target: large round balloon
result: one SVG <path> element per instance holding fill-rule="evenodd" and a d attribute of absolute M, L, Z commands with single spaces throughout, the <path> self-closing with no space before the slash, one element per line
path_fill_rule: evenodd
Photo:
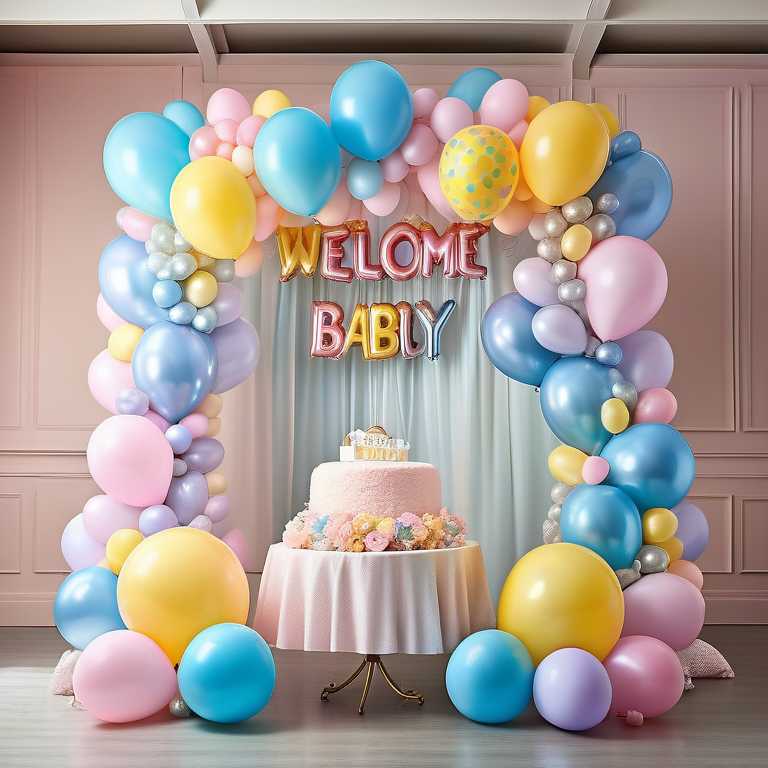
<path fill-rule="evenodd" d="M 481 336 L 484 349 L 492 364 L 508 377 L 525 384 L 539 387 L 546 372 L 559 356 L 541 346 L 534 336 L 532 329 L 532 320 L 539 308 L 516 293 L 508 293 L 492 303 L 483 317 L 481 329 Z"/>
<path fill-rule="evenodd" d="M 624 618 L 624 606 L 621 587 L 613 570 L 601 557 L 585 547 L 568 543 L 539 546 L 524 555 L 512 569 L 503 587 L 499 602 L 497 621 L 498 629 L 509 632 L 522 641 L 537 666 L 551 652 L 566 647 L 578 647 L 603 660 L 619 638 Z"/>
<path fill-rule="evenodd" d="M 142 336 L 134 351 L 132 362 L 132 372 L 137 387 L 149 397 L 151 408 L 173 424 L 193 411 L 210 392 L 217 375 L 217 358 L 215 346 L 208 335 L 199 332 L 190 327 L 166 321 L 150 327 Z"/>
<path fill-rule="evenodd" d="M 563 503 L 560 523 L 563 541 L 584 546 L 599 554 L 613 570 L 630 568 L 642 543 L 642 522 L 636 507 L 628 495 L 621 490 L 610 486 L 581 484 L 568 495 Z"/>
<path fill-rule="evenodd" d="M 679 432 L 667 424 L 644 423 L 635 425 L 612 439 L 601 452 L 601 456 L 610 463 L 610 471 L 604 483 L 620 488 L 628 494 L 642 514 L 649 509 L 658 507 L 670 509 L 683 500 L 692 485 L 695 475 L 695 463 L 693 454 L 687 442 Z"/>
<path fill-rule="evenodd" d="M 597 454 L 611 438 L 611 434 L 603 425 L 601 418 L 601 409 L 604 402 L 612 397 L 612 385 L 622 380 L 621 374 L 613 368 L 603 366 L 594 359 L 582 357 L 572 357 L 559 360 L 550 367 L 541 381 L 540 404 L 544 418 L 550 428 L 561 441 L 588 454 Z"/>
<path fill-rule="evenodd" d="M 399 147 L 412 127 L 413 115 L 413 99 L 409 87 L 399 72 L 389 65 L 378 61 L 362 61 L 353 65 L 339 77 L 332 90 L 330 101 L 331 126 L 341 146 L 353 154 L 367 160 L 378 160 L 386 156 Z"/>
<path fill-rule="evenodd" d="M 249 605 L 249 593 L 247 579 L 238 559 L 229 547 L 210 533 L 190 527 L 175 527 L 155 533 L 137 546 L 125 562 L 118 579 L 117 596 L 120 613 L 128 628 L 150 636 L 165 652 L 173 663 L 178 663 L 191 640 L 209 626 L 227 622 L 246 623 Z"/>
<path fill-rule="evenodd" d="M 337 139 L 326 123 L 315 113 L 307 109 L 292 107 L 275 112 L 259 130 L 254 146 L 254 158 L 256 171 L 259 179 L 268 193 L 280 206 L 293 213 L 301 215 L 313 215 L 319 212 L 330 200 L 339 182 L 341 175 L 341 155 Z"/>
<path fill-rule="evenodd" d="M 129 205 L 147 214 L 171 222 L 170 193 L 174 180 L 178 174 L 190 161 L 189 150 L 189 135 L 170 119 L 156 113 L 140 112 L 123 117 L 111 130 L 106 139 L 103 152 L 104 169 L 108 182 L 117 195 Z"/>
<path fill-rule="evenodd" d="M 218 361 L 218 367 L 212 392 L 218 394 L 229 390 L 246 380 L 255 369 L 258 361 L 260 350 L 259 338 L 253 326 L 241 317 L 226 325 L 215 328 L 209 337 L 215 348 Z"/>
<path fill-rule="evenodd" d="M 232 259 L 242 253 L 252 240 L 256 223 L 256 204 L 252 190 L 245 178 L 230 161 L 219 157 L 202 157 L 190 163 L 180 171 L 173 184 L 170 195 L 170 204 L 175 224 L 187 241 L 200 251 L 215 258 Z"/>
<path fill-rule="evenodd" d="M 665 337 L 659 333 L 651 330 L 642 329 L 616 341 L 622 351 L 621 360 L 617 366 L 626 380 L 632 383 L 638 392 L 648 389 L 665 388 L 671 379 L 674 368 L 674 356 L 671 346 Z"/>
<path fill-rule="evenodd" d="M 558 206 L 584 194 L 596 183 L 604 169 L 609 154 L 609 134 L 604 120 L 596 111 L 585 104 L 574 101 L 566 101 L 550 105 L 537 114 L 531 122 L 521 145 L 520 158 L 524 177 L 534 196 L 548 205 Z"/>

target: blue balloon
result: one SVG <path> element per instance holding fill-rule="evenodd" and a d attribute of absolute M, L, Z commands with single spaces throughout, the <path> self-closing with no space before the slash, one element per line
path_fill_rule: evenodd
<path fill-rule="evenodd" d="M 348 163 L 346 177 L 349 190 L 352 196 L 359 200 L 364 200 L 375 196 L 382 188 L 384 179 L 382 169 L 378 162 L 364 160 L 356 156 Z"/>
<path fill-rule="evenodd" d="M 153 299 L 158 306 L 162 308 L 169 308 L 174 306 L 181 301 L 183 293 L 181 286 L 176 280 L 158 280 L 153 287 L 152 293 Z"/>
<path fill-rule="evenodd" d="M 563 541 L 583 546 L 593 551 L 604 559 L 613 570 L 630 568 L 642 544 L 642 522 L 636 506 L 625 492 L 612 486 L 580 484 L 570 492 L 563 503 L 560 524 Z"/>
<path fill-rule="evenodd" d="M 564 443 L 589 454 L 597 454 L 610 439 L 612 435 L 602 424 L 601 411 L 604 402 L 613 397 L 612 386 L 624 378 L 615 368 L 603 366 L 594 359 L 583 357 L 571 357 L 561 359 L 552 365 L 541 382 L 540 403 L 543 416 L 553 433 Z"/>
<path fill-rule="evenodd" d="M 691 448 L 681 434 L 670 425 L 658 423 L 641 423 L 631 427 L 608 442 L 600 455 L 610 463 L 610 472 L 603 483 L 620 488 L 630 496 L 641 514 L 649 509 L 658 507 L 670 509 L 683 500 L 690 489 L 695 475 L 695 462 Z"/>
<path fill-rule="evenodd" d="M 205 119 L 201 112 L 194 105 L 187 101 L 181 100 L 169 102 L 163 110 L 163 116 L 172 121 L 184 131 L 190 138 L 194 132 L 205 125 Z"/>
<path fill-rule="evenodd" d="M 335 191 L 341 176 L 341 154 L 337 139 L 327 124 L 315 113 L 307 109 L 291 107 L 278 111 L 261 127 L 254 146 L 254 160 L 258 177 L 269 194 L 285 209 L 300 215 L 314 215 L 326 205 Z"/>
<path fill-rule="evenodd" d="M 494 71 L 486 68 L 475 68 L 463 73 L 453 84 L 445 96 L 458 98 L 467 103 L 474 113 L 479 110 L 484 95 L 492 85 L 502 79 L 500 75 Z"/>
<path fill-rule="evenodd" d="M 233 623 L 224 623 L 208 627 L 192 640 L 185 651 L 178 668 L 178 682 L 181 695 L 189 707 L 198 715 L 208 720 L 223 723 L 241 722 L 255 715 L 268 703 L 274 688 L 276 675 L 274 660 L 267 644 L 255 631 L 246 626 Z"/>
<path fill-rule="evenodd" d="M 534 665 L 529 653 L 521 641 L 512 634 L 499 630 L 491 629 L 475 633 L 463 640 L 450 657 L 446 671 L 446 688 L 452 703 L 466 718 L 483 723 L 504 723 L 522 714 L 532 699 Z"/>
<path fill-rule="evenodd" d="M 116 593 L 117 587 L 117 575 L 108 569 L 97 566 L 90 566 L 78 570 L 69 575 L 61 585 L 54 600 L 53 610 L 54 622 L 65 640 L 76 648 L 82 650 L 95 638 L 107 632 L 120 629 L 127 629 L 119 613 Z"/>
<path fill-rule="evenodd" d="M 352 66 L 339 77 L 331 93 L 330 104 L 331 127 L 340 145 L 353 154 L 370 161 L 378 160 L 388 155 L 400 146 L 412 127 L 413 117 L 413 99 L 409 87 L 399 72 L 389 65 L 378 61 L 363 61 Z"/>
<path fill-rule="evenodd" d="M 594 203 L 602 194 L 609 193 L 616 195 L 618 206 L 610 215 L 616 226 L 616 234 L 630 236 L 645 240 L 655 233 L 665 219 L 671 206 L 673 191 L 671 178 L 668 170 L 659 157 L 649 151 L 640 149 L 638 136 L 631 132 L 624 132 L 615 137 L 612 143 L 612 159 L 593 188 L 587 194 Z"/>
<path fill-rule="evenodd" d="M 184 325 L 178 325 L 170 321 L 165 321 L 149 327 L 140 338 L 133 353 L 132 372 L 136 386 L 148 395 L 151 408 L 174 424 L 193 411 L 210 392 L 217 375 L 217 360 L 216 349 L 208 336 Z"/>
<path fill-rule="evenodd" d="M 171 222 L 170 193 L 172 185 L 180 170 L 190 162 L 189 149 L 189 135 L 171 120 L 156 113 L 142 112 L 126 116 L 113 127 L 106 139 L 103 152 L 103 163 L 108 182 L 117 195 L 129 205 L 147 214 Z"/>
<path fill-rule="evenodd" d="M 533 316 L 540 308 L 525 299 L 517 293 L 509 293 L 499 298 L 490 305 L 483 318 L 481 328 L 481 336 L 484 349 L 492 364 L 508 377 L 525 384 L 539 387 L 546 372 L 560 356 L 540 345 L 533 335 L 532 326 Z"/>
<path fill-rule="evenodd" d="M 125 234 L 113 240 L 105 249 L 98 264 L 98 280 L 101 292 L 108 305 L 125 321 L 145 329 L 168 318 L 168 311 L 158 306 L 153 296 L 158 280 L 147 268 L 147 254 L 143 243 L 134 240 Z"/>

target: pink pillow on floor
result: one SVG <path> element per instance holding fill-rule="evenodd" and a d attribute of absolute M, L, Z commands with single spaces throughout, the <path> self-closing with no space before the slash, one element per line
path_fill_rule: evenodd
<path fill-rule="evenodd" d="M 685 677 L 685 691 L 694 688 L 691 678 L 734 678 L 734 672 L 723 656 L 713 647 L 704 641 L 697 639 L 688 647 L 676 653 L 682 665 Z"/>

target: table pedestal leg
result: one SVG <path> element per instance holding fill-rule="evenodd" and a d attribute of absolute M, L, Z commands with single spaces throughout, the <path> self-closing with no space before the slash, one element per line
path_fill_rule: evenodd
<path fill-rule="evenodd" d="M 420 706 L 424 704 L 424 697 L 416 690 L 404 691 L 393 681 L 378 655 L 368 654 L 360 665 L 350 677 L 338 686 L 332 682 L 323 689 L 321 696 L 321 701 L 328 701 L 328 695 L 344 688 L 356 679 L 367 665 L 368 668 L 363 693 L 359 708 L 359 715 L 364 714 L 364 707 L 373 677 L 375 667 L 377 667 L 391 689 L 403 698 L 416 700 Z"/>

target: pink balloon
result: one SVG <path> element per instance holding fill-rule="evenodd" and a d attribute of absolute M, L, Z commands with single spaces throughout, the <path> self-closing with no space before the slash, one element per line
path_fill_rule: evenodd
<path fill-rule="evenodd" d="M 252 107 L 242 94 L 232 88 L 221 88 L 213 93 L 208 102 L 206 113 L 207 121 L 214 125 L 225 119 L 230 119 L 239 124 L 252 115 Z"/>
<path fill-rule="evenodd" d="M 87 645 L 78 661 L 73 674 L 73 685 L 75 697 L 95 717 L 106 722 L 121 723 L 140 720 L 156 713 L 168 705 L 177 691 L 176 673 L 170 660 L 158 645 L 146 635 L 128 630 L 115 630 L 101 635 Z"/>
<path fill-rule="evenodd" d="M 205 414 L 193 412 L 180 420 L 179 424 L 188 429 L 193 438 L 202 437 L 208 429 L 209 423 L 209 419 Z"/>
<path fill-rule="evenodd" d="M 221 540 L 229 546 L 235 554 L 243 567 L 244 571 L 248 569 L 249 559 L 249 551 L 247 542 L 244 534 L 242 530 L 237 528 L 233 528 L 222 536 Z"/>
<path fill-rule="evenodd" d="M 386 216 L 392 213 L 398 205 L 400 198 L 400 188 L 399 184 L 387 181 L 384 181 L 381 190 L 374 196 L 363 201 L 366 208 L 373 214 L 377 216 Z"/>
<path fill-rule="evenodd" d="M 151 409 L 149 409 L 141 416 L 152 423 L 164 434 L 171 425 L 172 424 L 159 414 Z"/>
<path fill-rule="evenodd" d="M 436 91 L 430 88 L 417 89 L 413 94 L 413 106 L 414 120 L 429 120 L 431 114 L 440 99 Z"/>
<path fill-rule="evenodd" d="M 644 390 L 638 394 L 637 404 L 633 416 L 633 423 L 646 423 L 651 422 L 668 424 L 676 414 L 678 405 L 675 397 L 669 390 L 661 388 L 653 388 Z"/>
<path fill-rule="evenodd" d="M 279 221 L 280 208 L 276 201 L 267 194 L 256 197 L 257 219 L 254 232 L 254 239 L 259 242 L 266 240 L 277 228 Z"/>
<path fill-rule="evenodd" d="M 518 150 L 519 151 L 528 128 L 528 123 L 524 120 L 522 120 L 514 126 L 508 134 L 513 143 Z"/>
<path fill-rule="evenodd" d="M 62 533 L 61 548 L 63 556 L 70 568 L 74 571 L 85 567 L 97 565 L 106 555 L 106 549 L 105 544 L 97 541 L 89 534 L 84 525 L 84 514 L 80 513 L 69 522 Z"/>
<path fill-rule="evenodd" d="M 258 272 L 262 267 L 265 256 L 263 246 L 253 239 L 245 250 L 237 258 L 235 262 L 235 273 L 238 278 L 247 278 Z"/>
<path fill-rule="evenodd" d="M 429 163 L 418 167 L 417 175 L 420 187 L 427 199 L 431 204 L 439 213 L 450 221 L 457 221 L 459 217 L 447 201 L 442 191 L 439 178 L 439 168 L 440 152 L 438 152 Z"/>
<path fill-rule="evenodd" d="M 508 235 L 515 235 L 520 233 L 528 227 L 534 215 L 533 211 L 524 203 L 512 197 L 502 211 L 494 217 L 493 222 L 494 226 L 501 232 Z"/>
<path fill-rule="evenodd" d="M 552 264 L 542 258 L 536 256 L 520 261 L 515 268 L 513 274 L 513 281 L 517 290 L 523 298 L 540 307 L 552 304 L 559 304 L 558 293 L 558 286 L 549 281 L 548 275 Z"/>
<path fill-rule="evenodd" d="M 234 144 L 227 142 L 220 142 L 216 149 L 216 156 L 231 161 L 235 146 Z"/>
<path fill-rule="evenodd" d="M 101 293 L 99 293 L 96 306 L 98 318 L 107 330 L 111 332 L 127 322 L 117 314 L 108 304 Z"/>
<path fill-rule="evenodd" d="M 121 414 L 109 418 L 100 424 L 91 435 L 87 449 L 87 458 L 89 469 L 94 480 L 107 495 L 126 504 L 144 507 L 163 503 L 170 484 L 173 468 L 173 451 L 163 433 L 144 416 Z"/>
<path fill-rule="evenodd" d="M 440 142 L 446 143 L 459 131 L 474 124 L 474 115 L 471 108 L 463 100 L 453 97 L 446 97 L 437 103 L 430 116 L 430 127 Z"/>
<path fill-rule="evenodd" d="M 438 148 L 438 141 L 432 129 L 427 125 L 415 122 L 399 149 L 404 160 L 411 166 L 420 166 L 431 160 Z M 393 181 L 398 181 L 401 179 L 393 179 Z"/>
<path fill-rule="evenodd" d="M 215 124 L 214 129 L 215 132 L 220 141 L 235 145 L 238 143 L 237 138 L 239 123 L 231 119 L 223 119 Z"/>
<path fill-rule="evenodd" d="M 219 494 L 209 497 L 204 513 L 213 523 L 218 523 L 222 521 L 229 515 L 231 508 L 231 503 L 228 497 Z"/>
<path fill-rule="evenodd" d="M 127 235 L 133 239 L 141 242 L 145 242 L 151 238 L 151 232 L 154 225 L 161 222 L 161 220 L 130 207 L 126 207 L 117 212 L 117 224 L 124 230 Z"/>
<path fill-rule="evenodd" d="M 83 510 L 83 521 L 86 531 L 97 541 L 105 545 L 112 534 L 119 530 L 128 529 L 139 530 L 139 520 L 143 507 L 131 506 L 115 500 L 106 495 L 98 495 L 89 499 L 86 503 Z"/>
<path fill-rule="evenodd" d="M 664 642 L 674 650 L 681 650 L 688 647 L 698 636 L 704 623 L 705 603 L 700 591 L 688 580 L 670 573 L 653 573 L 642 577 L 624 590 L 625 616 L 622 636 L 643 635 L 654 637 Z"/>
<path fill-rule="evenodd" d="M 342 173 L 342 177 L 333 194 L 327 204 L 317 213 L 315 217 L 320 224 L 327 226 L 336 226 L 341 224 L 348 219 L 353 200 L 348 188 L 345 175 Z"/>
<path fill-rule="evenodd" d="M 663 642 L 653 637 L 635 635 L 620 638 L 603 662 L 610 678 L 613 692 L 612 711 L 617 712 L 638 711 L 646 718 L 658 716 L 672 708 L 679 700 L 684 688 L 684 676 L 681 663 L 673 650 Z"/>
<path fill-rule="evenodd" d="M 216 326 L 228 324 L 238 318 L 242 313 L 245 307 L 245 297 L 241 290 L 231 283 L 219 283 L 216 297 L 212 303 L 217 315 Z"/>
<path fill-rule="evenodd" d="M 252 115 L 241 122 L 237 130 L 236 139 L 236 144 L 246 146 L 252 149 L 255 143 L 256 138 L 259 131 L 266 121 L 266 117 L 259 115 Z"/>
<path fill-rule="evenodd" d="M 219 138 L 211 126 L 203 126 L 195 131 L 190 138 L 189 152 L 192 160 L 200 159 L 201 157 L 214 156 L 219 142 Z"/>
<path fill-rule="evenodd" d="M 585 483 L 591 485 L 596 485 L 602 482 L 607 476 L 610 470 L 610 466 L 607 460 L 598 456 L 589 456 L 585 461 L 582 470 L 582 477 Z"/>
<path fill-rule="evenodd" d="M 385 181 L 398 182 L 404 179 L 409 173 L 409 165 L 405 160 L 400 150 L 396 149 L 389 155 L 379 161 L 383 176 Z"/>
<path fill-rule="evenodd" d="M 115 404 L 117 394 L 124 389 L 136 389 L 132 374 L 131 363 L 115 359 L 108 350 L 103 350 L 90 364 L 88 374 L 88 384 L 92 395 L 104 408 L 114 414 L 118 413 Z"/>
<path fill-rule="evenodd" d="M 631 382 L 638 392 L 653 388 L 665 388 L 671 379 L 674 368 L 674 356 L 671 346 L 664 336 L 652 330 L 638 330 L 616 341 L 622 350 L 622 358 L 617 367 L 627 381 Z"/>
<path fill-rule="evenodd" d="M 511 79 L 503 79 L 493 84 L 485 93 L 480 106 L 480 117 L 483 124 L 495 127 L 508 134 L 527 114 L 530 103 L 528 91 L 521 82 Z"/>
<path fill-rule="evenodd" d="M 701 590 L 703 586 L 703 575 L 700 569 L 692 562 L 680 559 L 670 563 L 667 572 L 684 578 L 693 584 L 697 589 Z"/>
<path fill-rule="evenodd" d="M 578 277 L 586 283 L 587 289 L 585 303 L 590 322 L 598 337 L 603 341 L 619 339 L 641 328 L 654 317 L 664 302 L 668 284 L 666 268 L 659 254 L 645 241 L 629 236 L 614 236 L 596 244 L 578 264 Z"/>
<path fill-rule="evenodd" d="M 532 332 L 538 343 L 547 349 L 561 355 L 576 355 L 581 354 L 585 351 L 588 337 L 584 324 L 577 313 L 570 307 L 559 303 L 545 306 L 538 310 L 532 319 Z"/>
<path fill-rule="evenodd" d="M 530 223 L 528 226 L 528 230 L 533 239 L 539 241 L 549 236 L 544 227 L 544 222 L 547 214 L 540 214 L 534 213 Z"/>

